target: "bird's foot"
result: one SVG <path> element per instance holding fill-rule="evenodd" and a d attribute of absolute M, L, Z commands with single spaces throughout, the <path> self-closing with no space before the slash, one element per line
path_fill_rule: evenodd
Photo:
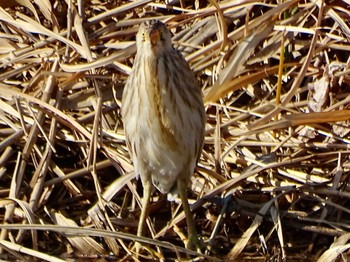
<path fill-rule="evenodd" d="M 204 244 L 201 238 L 196 235 L 191 235 L 193 236 L 189 236 L 184 242 L 186 248 L 197 252 L 201 254 L 202 254 L 204 248 Z"/>
<path fill-rule="evenodd" d="M 135 242 L 131 249 L 131 251 L 135 256 L 135 258 L 145 258 L 149 259 L 151 258 L 155 259 L 159 258 L 159 254 L 149 246 L 139 242 Z"/>
<path fill-rule="evenodd" d="M 195 251 L 202 254 L 202 252 L 204 248 L 204 244 L 201 238 L 195 233 L 196 234 L 190 234 L 187 238 L 186 236 L 181 230 L 178 226 L 174 225 L 174 230 L 178 235 L 181 239 L 184 244 L 185 248 L 191 250 Z"/>

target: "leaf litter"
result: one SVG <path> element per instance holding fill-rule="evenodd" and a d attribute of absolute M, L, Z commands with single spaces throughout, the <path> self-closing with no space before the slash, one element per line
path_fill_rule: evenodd
<path fill-rule="evenodd" d="M 349 5 L 348 1 L 236 1 L 92 1 L 88 3 L 70 1 L 24 0 L 0 3 L 0 259 L 24 261 L 34 258 L 49 261 L 60 261 L 86 259 L 106 261 L 121 260 L 207 260 L 316 261 L 334 261 L 348 256 L 349 244 L 349 138 L 350 101 L 349 52 Z M 199 164 L 192 178 L 189 196 L 198 230 L 207 249 L 202 255 L 183 248 L 184 216 L 179 199 L 170 203 L 158 192 L 153 195 L 147 236 L 139 239 L 135 236 L 140 212 L 140 181 L 136 180 L 126 147 L 120 110 L 122 89 L 133 64 L 135 52 L 135 36 L 139 24 L 148 19 L 159 19 L 166 23 L 172 32 L 174 45 L 181 51 L 193 69 L 202 88 L 207 117 L 205 143 Z M 148 251 L 137 258 L 131 248 L 135 239 L 146 244 Z"/>

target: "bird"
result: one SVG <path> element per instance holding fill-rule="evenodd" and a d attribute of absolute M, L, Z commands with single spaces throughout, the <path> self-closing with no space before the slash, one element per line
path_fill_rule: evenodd
<path fill-rule="evenodd" d="M 163 194 L 167 194 L 169 200 L 179 195 L 186 218 L 188 237 L 186 248 L 199 250 L 199 241 L 188 199 L 188 185 L 190 177 L 194 172 L 202 151 L 205 131 L 205 111 L 201 89 L 193 72 L 185 59 L 179 51 L 173 47 L 171 33 L 164 23 L 155 19 L 141 23 L 136 38 L 136 53 L 132 69 L 127 79 L 123 90 L 121 112 L 128 150 L 134 166 L 134 173 L 141 178 L 143 189 L 143 195 L 141 213 L 137 231 L 137 236 L 143 236 L 146 220 L 149 214 L 150 199 L 155 187 Z"/>

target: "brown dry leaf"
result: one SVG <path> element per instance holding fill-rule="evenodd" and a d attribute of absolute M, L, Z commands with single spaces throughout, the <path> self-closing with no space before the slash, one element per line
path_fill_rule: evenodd
<path fill-rule="evenodd" d="M 250 131 L 246 132 L 247 131 L 243 131 L 239 134 L 246 134 L 244 135 L 253 134 L 262 131 L 280 129 L 297 126 L 302 125 L 309 125 L 323 123 L 329 123 L 333 122 L 350 120 L 350 110 L 338 110 L 330 112 L 325 112 L 307 113 L 303 114 L 287 115 L 285 118 L 278 121 L 263 125 L 258 128 L 255 128 Z"/>
<path fill-rule="evenodd" d="M 49 0 L 34 0 L 34 2 L 38 5 L 40 10 L 47 20 L 51 22 L 56 33 L 58 32 L 59 25 L 56 17 L 52 10 L 52 6 Z"/>
<path fill-rule="evenodd" d="M 4 8 L 9 7 L 13 7 L 18 5 L 18 4 L 28 8 L 34 15 L 37 21 L 39 21 L 39 17 L 37 12 L 35 8 L 32 3 L 28 0 L 5 0 L 0 2 L 0 6 Z M 6 4 L 4 3 L 5 1 L 6 3 Z"/>
<path fill-rule="evenodd" d="M 317 261 L 318 262 L 327 262 L 338 261 L 338 257 L 342 255 L 343 253 L 347 252 L 350 248 L 350 244 L 347 244 L 350 238 L 350 234 L 348 233 L 347 233 L 337 238 L 336 238 L 330 248 L 323 253 Z"/>
<path fill-rule="evenodd" d="M 218 84 L 222 84 L 230 80 L 235 77 L 245 69 L 243 65 L 248 59 L 251 55 L 253 51 L 260 42 L 267 37 L 267 35 L 273 30 L 273 25 L 272 21 L 267 21 L 254 30 L 253 29 L 249 36 L 244 39 L 241 43 L 237 45 L 231 57 L 231 60 L 229 60 L 227 65 L 219 74 Z"/>
<path fill-rule="evenodd" d="M 18 17 L 22 19 L 13 19 L 4 9 L 0 8 L 0 21 L 2 21 L 6 22 L 27 32 L 41 34 L 52 37 L 72 47 L 84 57 L 85 57 L 86 59 L 87 55 L 85 52 L 82 47 L 54 32 L 46 28 L 40 24 L 29 17 L 20 13 L 18 13 Z"/>
<path fill-rule="evenodd" d="M 274 74 L 278 71 L 278 67 L 273 67 L 271 68 L 247 75 L 242 76 L 226 82 L 220 85 L 216 84 L 210 88 L 207 94 L 205 95 L 204 100 L 205 103 L 214 102 L 223 97 L 229 92 L 233 92 L 249 84 L 253 84 L 265 77 L 266 77 L 266 75 Z"/>
<path fill-rule="evenodd" d="M 92 61 L 93 57 L 90 46 L 89 45 L 88 39 L 86 37 L 85 31 L 83 27 L 83 21 L 81 17 L 79 16 L 77 12 L 76 12 L 72 15 L 74 15 L 74 27 L 77 34 L 79 38 L 80 42 L 84 49 L 87 56 L 87 60 L 90 61 Z"/>
<path fill-rule="evenodd" d="M 337 122 L 332 125 L 332 131 L 338 136 L 342 138 L 346 138 L 350 131 L 350 122 L 348 121 L 345 121 L 341 122 Z"/>
<path fill-rule="evenodd" d="M 325 72 L 323 76 L 312 83 L 308 85 L 309 93 L 308 104 L 308 108 L 309 108 L 311 112 L 322 112 L 325 107 L 326 107 L 328 102 L 329 102 L 329 78 L 327 72 Z"/>
<path fill-rule="evenodd" d="M 77 228 L 76 235 L 77 236 L 73 236 L 67 235 L 67 239 L 71 244 L 74 248 L 78 249 L 82 254 L 87 255 L 98 254 L 103 255 L 101 254 L 106 254 L 106 250 L 96 241 L 93 238 L 84 236 L 79 236 L 79 226 L 72 220 L 67 218 L 60 213 L 58 212 L 50 212 L 50 216 L 52 220 L 56 225 L 74 228 L 75 227 Z"/>
<path fill-rule="evenodd" d="M 37 251 L 18 244 L 8 241 L 4 240 L 0 240 L 0 246 L 5 247 L 9 250 L 15 252 L 17 258 L 19 258 L 23 260 L 27 260 L 26 259 L 25 257 L 20 255 L 21 254 L 26 254 L 31 256 L 32 257 L 37 258 L 43 260 L 54 262 L 64 262 L 67 260 L 63 260 L 51 255 L 45 254 L 47 253 Z"/>
<path fill-rule="evenodd" d="M 0 41 L 0 54 L 7 54 L 16 50 L 19 48 L 16 44 L 11 41 L 10 40 L 1 38 Z"/>
<path fill-rule="evenodd" d="M 231 250 L 227 256 L 228 261 L 232 261 L 236 260 L 248 243 L 250 239 L 254 233 L 261 224 L 263 221 L 263 215 L 265 215 L 268 211 L 273 203 L 274 200 L 271 200 L 263 206 L 255 217 L 252 223 L 242 236 L 236 243 L 233 249 L 231 249 Z"/>

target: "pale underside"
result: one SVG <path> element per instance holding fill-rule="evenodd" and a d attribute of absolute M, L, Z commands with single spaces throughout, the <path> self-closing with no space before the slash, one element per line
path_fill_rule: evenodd
<path fill-rule="evenodd" d="M 138 52 L 132 72 L 125 87 L 130 90 L 124 92 L 123 103 L 129 103 L 123 105 L 122 113 L 124 120 L 126 134 L 133 160 L 136 174 L 141 176 L 142 181 L 151 177 L 153 185 L 161 192 L 165 194 L 176 189 L 176 179 L 181 175 L 189 177 L 193 173 L 202 144 L 204 128 L 203 124 L 204 112 L 200 90 L 192 73 L 189 74 L 190 79 L 184 79 L 184 75 L 179 74 L 174 77 L 169 77 L 176 72 L 185 72 L 190 70 L 184 59 L 172 48 L 166 55 L 160 54 L 156 58 L 152 52 Z M 142 69 L 136 78 L 135 71 Z M 168 67 L 171 62 L 174 67 Z M 180 92 L 173 92 L 176 88 Z M 192 103 L 188 102 L 191 96 Z"/>

